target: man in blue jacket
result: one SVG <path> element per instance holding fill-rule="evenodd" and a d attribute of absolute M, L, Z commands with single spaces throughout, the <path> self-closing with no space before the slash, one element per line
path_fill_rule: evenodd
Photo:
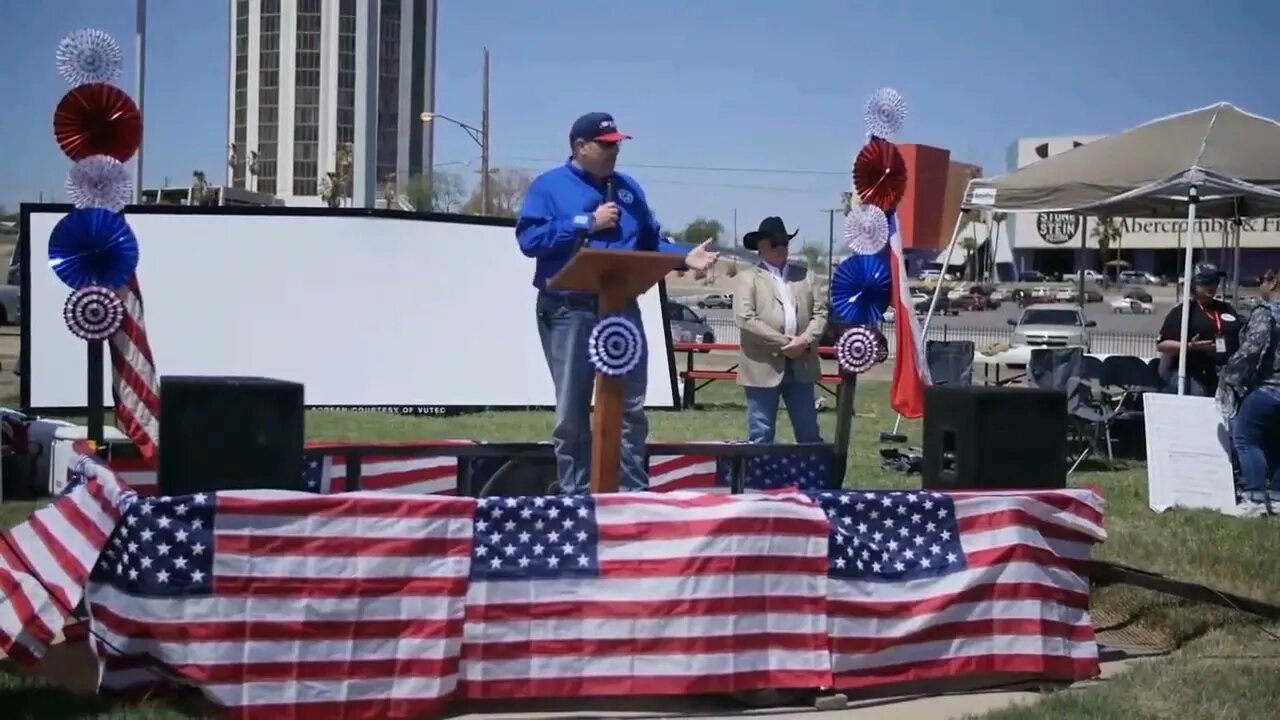
<path fill-rule="evenodd" d="M 536 313 L 542 346 L 556 391 L 556 419 L 552 436 L 559 482 L 563 493 L 583 493 L 588 490 L 591 447 L 590 412 L 595 374 L 587 353 L 588 338 L 597 319 L 597 298 L 595 294 L 549 290 L 546 284 L 585 242 L 589 247 L 683 253 L 687 250 L 662 238 L 658 224 L 637 181 L 615 170 L 621 141 L 630 137 L 620 133 L 611 115 L 595 111 L 577 119 L 569 132 L 571 158 L 564 164 L 542 174 L 533 181 L 525 194 L 515 232 L 522 253 L 536 260 L 533 283 L 538 289 Z M 644 411 L 647 381 L 647 357 L 642 357 L 637 369 L 625 379 L 624 388 L 620 489 L 636 491 L 648 488 L 646 449 L 648 426 Z M 693 270 L 707 269 L 718 256 L 707 249 L 710 240 L 685 254 L 685 266 Z M 639 309 L 633 302 L 625 314 L 642 328 Z"/>

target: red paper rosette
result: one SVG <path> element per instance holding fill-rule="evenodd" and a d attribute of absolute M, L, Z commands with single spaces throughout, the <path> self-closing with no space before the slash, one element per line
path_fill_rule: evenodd
<path fill-rule="evenodd" d="M 856 157 L 853 168 L 854 190 L 863 203 L 874 205 L 886 213 L 896 207 L 904 195 L 907 182 L 907 171 L 905 161 L 897 147 L 891 142 L 878 138 L 872 138 L 861 150 Z"/>
<path fill-rule="evenodd" d="M 90 83 L 71 89 L 61 100 L 56 109 L 53 122 L 55 139 L 62 150 L 71 160 L 78 161 L 91 155 L 107 155 L 121 162 L 129 160 L 139 148 L 142 138 L 142 118 L 134 101 L 119 88 L 103 83 Z"/>

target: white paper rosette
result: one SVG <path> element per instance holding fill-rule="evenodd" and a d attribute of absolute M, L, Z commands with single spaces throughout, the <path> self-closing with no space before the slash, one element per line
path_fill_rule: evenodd
<path fill-rule="evenodd" d="M 843 232 L 845 242 L 852 251 L 858 254 L 877 254 L 887 245 L 889 238 L 889 224 L 886 214 L 876 206 L 869 204 L 862 204 L 851 207 L 845 217 Z"/>
<path fill-rule="evenodd" d="M 589 337 L 588 348 L 589 357 L 596 370 L 605 375 L 616 377 L 625 375 L 633 371 L 639 365 L 644 345 L 644 337 L 639 327 L 630 319 L 621 315 L 611 315 L 600 320 L 593 329 Z"/>
<path fill-rule="evenodd" d="M 132 200 L 132 182 L 127 168 L 120 161 L 105 155 L 93 155 L 85 158 L 76 163 L 69 172 L 66 184 L 68 194 L 76 208 L 104 208 L 118 213 Z"/>
<path fill-rule="evenodd" d="M 907 110 L 905 100 L 902 95 L 892 88 L 881 88 L 874 92 L 867 100 L 865 110 L 865 122 L 868 133 L 874 136 L 886 139 L 890 139 L 902 130 L 906 118 Z"/>
<path fill-rule="evenodd" d="M 117 42 L 107 33 L 94 29 L 82 29 L 70 33 L 59 43 L 56 53 L 56 67 L 61 76 L 73 87 L 88 83 L 114 83 L 121 77 L 123 66 L 123 54 Z"/>

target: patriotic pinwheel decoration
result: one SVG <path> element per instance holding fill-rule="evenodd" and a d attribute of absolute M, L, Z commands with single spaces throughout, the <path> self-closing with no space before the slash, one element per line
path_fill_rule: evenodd
<path fill-rule="evenodd" d="M 123 54 L 117 42 L 105 32 L 94 29 L 82 29 L 69 34 L 59 44 L 55 56 L 57 71 L 72 87 L 90 83 L 113 83 L 121 77 L 123 66 Z"/>
<path fill-rule="evenodd" d="M 837 265 L 831 281 L 831 308 L 842 323 L 857 325 L 878 325 L 889 304 L 892 287 L 892 280 L 888 261 L 881 252 L 875 255 L 851 255 Z"/>
<path fill-rule="evenodd" d="M 59 279 L 72 289 L 95 285 L 115 289 L 124 285 L 137 268 L 139 255 L 137 239 L 120 214 L 103 208 L 85 208 L 73 210 L 56 224 L 50 236 L 48 253 L 50 266 Z"/>
<path fill-rule="evenodd" d="M 894 137 L 901 131 L 906 119 L 907 109 L 905 101 L 901 94 L 891 88 L 881 88 L 873 93 L 867 100 L 865 108 L 865 120 L 867 131 L 872 137 L 887 138 Z"/>
<path fill-rule="evenodd" d="M 119 161 L 107 155 L 94 155 L 85 158 L 76 163 L 69 173 L 66 184 L 68 194 L 76 208 L 101 208 L 119 213 L 132 198 L 132 185 L 128 169 Z"/>
<path fill-rule="evenodd" d="M 840 370 L 846 374 L 855 375 L 862 374 L 871 368 L 877 361 L 877 340 L 875 331 L 870 328 L 858 326 L 850 328 L 843 333 L 836 344 L 836 357 Z"/>
<path fill-rule="evenodd" d="M 600 320 L 593 329 L 589 337 L 588 350 L 590 360 L 597 371 L 602 374 L 613 377 L 623 376 L 633 371 L 639 364 L 643 353 L 644 339 L 642 332 L 635 322 L 623 315 L 610 315 Z"/>
<path fill-rule="evenodd" d="M 905 161 L 895 144 L 879 138 L 872 138 L 861 150 L 856 157 L 853 168 L 854 192 L 863 203 L 872 204 L 887 213 L 896 207 L 905 193 L 908 175 Z"/>
<path fill-rule="evenodd" d="M 104 341 L 117 331 L 123 322 L 124 309 L 122 300 L 110 289 L 96 285 L 87 285 L 73 292 L 68 298 L 64 306 L 64 319 L 69 330 L 80 339 L 88 341 Z"/>
<path fill-rule="evenodd" d="M 889 238 L 889 225 L 887 217 L 881 209 L 871 204 L 854 205 L 845 216 L 843 233 L 847 245 L 854 253 L 867 255 L 879 253 L 887 245 Z"/>

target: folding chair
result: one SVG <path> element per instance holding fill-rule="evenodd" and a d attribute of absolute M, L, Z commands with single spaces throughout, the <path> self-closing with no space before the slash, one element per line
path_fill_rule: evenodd
<path fill-rule="evenodd" d="M 1101 361 L 1096 366 L 1089 360 L 1098 361 L 1097 357 L 1085 356 L 1082 348 L 1039 348 L 1032 351 L 1028 366 L 1028 381 L 1034 387 L 1057 390 L 1066 393 L 1069 431 L 1073 444 L 1084 445 L 1069 467 L 1068 474 L 1073 473 L 1082 461 L 1091 454 L 1105 452 L 1109 463 L 1112 459 L 1111 425 L 1117 413 L 1095 397 L 1096 378 L 1088 377 L 1090 370 L 1101 371 Z"/>
<path fill-rule="evenodd" d="M 926 342 L 925 355 L 933 385 L 963 386 L 967 387 L 972 385 L 975 344 L 971 341 L 942 341 L 930 340 Z"/>

